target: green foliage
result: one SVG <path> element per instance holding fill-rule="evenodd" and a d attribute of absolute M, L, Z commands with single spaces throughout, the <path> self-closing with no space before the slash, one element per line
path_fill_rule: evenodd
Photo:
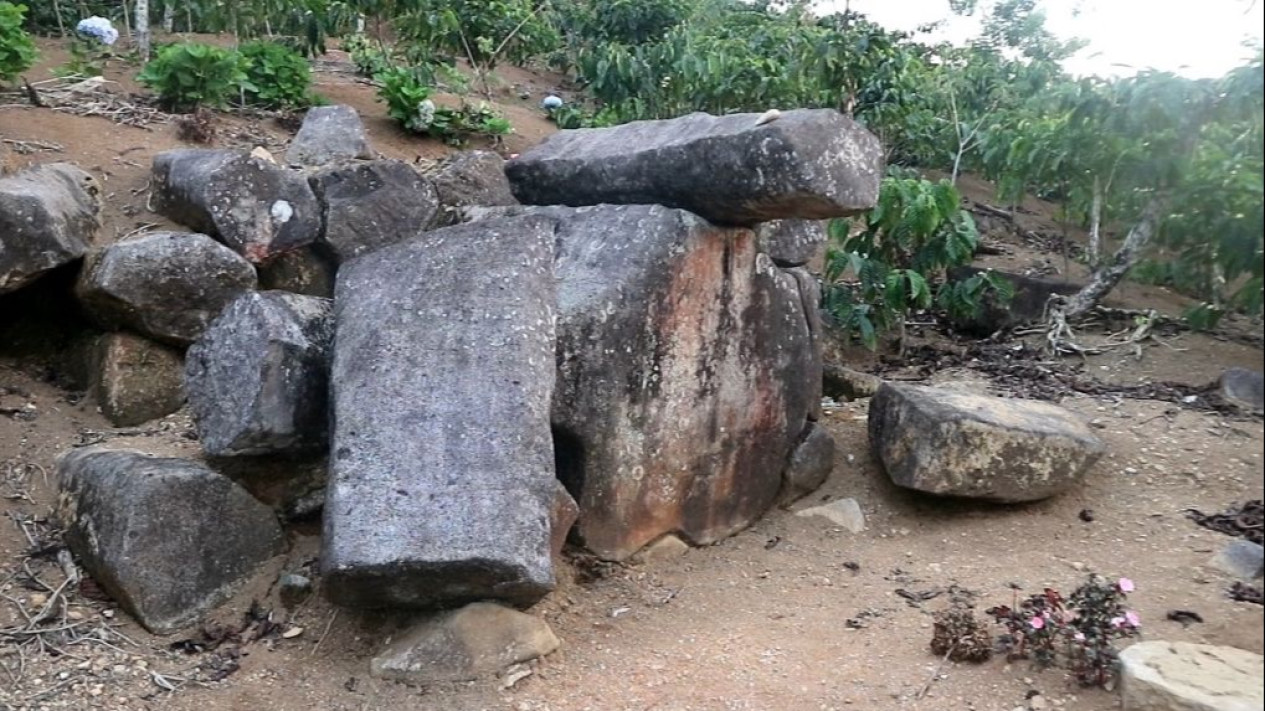
<path fill-rule="evenodd" d="M 554 21 L 571 43 L 589 42 L 597 44 L 615 42 L 626 44 L 639 44 L 659 40 L 669 30 L 683 22 L 691 11 L 691 4 L 686 0 L 578 0 L 571 2 L 561 3 L 556 7 Z"/>
<path fill-rule="evenodd" d="M 301 108 L 311 104 L 311 69 L 306 59 L 293 49 L 268 41 L 253 41 L 242 44 L 239 51 L 246 62 L 246 90 L 244 94 L 247 103 L 270 108 Z"/>
<path fill-rule="evenodd" d="M 181 43 L 162 47 L 154 60 L 148 63 L 137 77 L 138 81 L 157 91 L 163 104 L 176 111 L 193 111 L 202 106 L 221 107 L 238 91 L 258 91 L 247 79 L 247 62 L 240 54 L 234 51 L 199 43 Z"/>
<path fill-rule="evenodd" d="M 504 59 L 518 64 L 557 45 L 558 39 L 553 27 L 546 22 L 532 0 L 409 0 L 409 11 L 397 18 L 395 25 L 401 41 L 423 48 L 470 60 L 476 69 L 487 71 Z"/>
<path fill-rule="evenodd" d="M 380 83 L 379 98 L 387 103 L 388 115 L 409 131 L 438 138 L 452 144 L 459 144 L 471 136 L 496 137 L 511 133 L 510 123 L 485 104 L 474 106 L 464 103 L 457 108 L 437 106 L 431 99 L 431 91 L 414 70 L 402 67 L 394 67 L 378 74 L 377 79 Z"/>
<path fill-rule="evenodd" d="M 847 334 L 856 333 L 867 347 L 875 349 L 879 332 L 901 326 L 907 313 L 939 306 L 955 314 L 976 314 L 990 293 L 1005 302 L 1011 296 L 1010 284 L 986 271 L 964 282 L 935 284 L 947 268 L 969 263 L 979 240 L 972 217 L 960 207 L 961 196 L 947 180 L 935 184 L 922 179 L 889 177 L 883 181 L 877 206 L 854 224 L 844 220 L 832 221 L 830 231 L 833 244 L 827 255 L 825 305 Z"/>
<path fill-rule="evenodd" d="M 362 34 L 356 34 L 346 38 L 342 41 L 341 48 L 348 53 L 359 75 L 366 77 L 373 77 L 391 68 L 393 63 L 391 52 L 385 44 L 369 38 Z"/>
<path fill-rule="evenodd" d="M 23 21 L 27 6 L 3 1 L 0 4 L 0 81 L 8 81 L 27 69 L 35 62 L 36 50 L 32 40 L 23 27 Z"/>

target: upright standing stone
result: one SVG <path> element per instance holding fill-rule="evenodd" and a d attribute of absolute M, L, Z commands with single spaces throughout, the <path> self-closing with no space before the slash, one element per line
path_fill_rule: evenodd
<path fill-rule="evenodd" d="M 84 256 L 99 226 L 100 188 L 93 176 L 70 164 L 55 163 L 32 168 L 0 180 L 0 294 L 15 290 L 49 270 Z"/>
<path fill-rule="evenodd" d="M 205 452 L 213 456 L 297 454 L 323 449 L 328 440 L 327 410 L 329 357 L 333 328 L 330 300 L 276 291 L 246 293 L 227 307 L 187 353 L 185 375 L 189 400 Z"/>
<path fill-rule="evenodd" d="M 776 501 L 791 448 L 802 432 L 820 385 L 809 322 L 797 280 L 757 250 L 751 230 L 718 228 L 689 213 L 658 206 L 607 206 L 586 208 L 500 207 L 501 214 L 540 214 L 558 219 L 558 388 L 554 396 L 553 421 L 558 440 L 558 473 L 582 509 L 576 531 L 585 546 L 602 557 L 623 560 L 665 533 L 675 533 L 696 545 L 709 544 L 746 527 Z"/>
<path fill-rule="evenodd" d="M 311 243 L 319 236 L 321 211 L 304 175 L 283 168 L 270 161 L 244 151 L 227 149 L 177 149 L 158 154 L 152 162 L 156 211 L 183 225 L 215 237 L 253 263 L 262 263 L 282 253 Z"/>
<path fill-rule="evenodd" d="M 437 230 L 350 261 L 340 269 L 335 298 L 335 344 L 331 379 L 333 418 L 330 477 L 324 515 L 323 568 L 325 588 L 331 600 L 347 606 L 444 606 L 481 599 L 498 599 L 517 604 L 532 604 L 552 588 L 550 512 L 555 491 L 549 405 L 554 383 L 554 226 L 545 218 L 484 221 Z"/>
<path fill-rule="evenodd" d="M 505 166 L 516 198 L 524 204 L 584 206 L 602 204 L 657 204 L 689 210 L 717 224 L 750 226 L 762 222 L 787 218 L 823 219 L 858 214 L 875 204 L 884 170 L 884 155 L 880 141 L 856 122 L 831 109 L 803 109 L 784 112 L 773 122 L 761 123 L 759 114 L 710 115 L 698 112 L 670 120 L 633 122 L 610 128 L 561 130 Z"/>

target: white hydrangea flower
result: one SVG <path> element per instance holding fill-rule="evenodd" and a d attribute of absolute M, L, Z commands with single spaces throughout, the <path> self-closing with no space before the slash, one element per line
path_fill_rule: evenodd
<path fill-rule="evenodd" d="M 103 45 L 112 45 L 119 39 L 119 33 L 108 19 L 98 16 L 91 16 L 80 21 L 76 26 L 76 32 L 82 36 L 95 38 Z"/>

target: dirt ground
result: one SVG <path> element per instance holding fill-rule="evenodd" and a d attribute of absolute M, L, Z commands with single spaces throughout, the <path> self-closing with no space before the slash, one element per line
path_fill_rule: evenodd
<path fill-rule="evenodd" d="M 150 636 L 87 585 L 70 591 L 59 614 L 65 629 L 36 638 L 16 632 L 47 596 L 31 576 L 55 588 L 64 578 L 48 544 L 56 539 L 47 518 L 55 496 L 53 459 L 70 447 L 99 441 L 161 454 L 198 455 L 186 412 L 135 429 L 111 429 L 90 400 L 66 386 L 53 364 L 78 325 L 70 305 L 51 295 L 64 275 L 51 276 L 46 291 L 0 300 L 0 644 L 0 704 L 11 709 L 329 710 L 688 711 L 822 709 L 1012 711 L 1037 690 L 1052 707 L 1083 711 L 1119 709 L 1116 693 L 1078 688 L 1060 672 L 996 658 L 980 665 L 944 663 L 929 651 L 932 613 L 947 604 L 947 592 L 913 605 L 895 590 L 931 593 L 954 585 L 973 593 L 978 609 L 1011 602 L 1013 584 L 1030 593 L 1050 586 L 1069 593 L 1091 571 L 1134 579 L 1138 589 L 1128 600 L 1140 612 L 1144 639 L 1188 640 L 1264 651 L 1262 607 L 1228 598 L 1229 579 L 1206 563 L 1227 537 L 1196 526 L 1183 515 L 1187 507 L 1213 512 L 1263 494 L 1262 420 L 1199 410 L 1169 401 L 1070 393 L 1061 404 L 1093 421 L 1109 450 L 1078 489 L 1048 501 L 1017 507 L 923 497 L 892 486 L 867 452 L 865 399 L 827 408 L 824 422 L 839 444 L 833 475 L 820 490 L 786 509 L 777 509 L 737 536 L 671 560 L 629 565 L 598 564 L 573 551 L 559 569 L 560 588 L 532 611 L 547 620 L 564 644 L 508 689 L 500 679 L 420 688 L 371 679 L 367 661 L 410 618 L 336 610 L 316 596 L 286 611 L 273 588 L 280 571 L 310 572 L 320 551 L 317 525 L 292 528 L 290 547 L 214 618 L 230 626 L 256 601 L 283 633 L 192 654 L 171 646 L 196 633 Z M 146 210 L 148 164 L 153 153 L 181 145 L 171 124 L 137 128 L 40 109 L 2 106 L 0 139 L 57 142 L 63 150 L 18 154 L 6 143 L 9 169 L 34 161 L 73 160 L 108 182 L 103 243 L 162 220 Z M 1143 346 L 1140 358 L 1123 348 L 1078 364 L 1083 377 L 1113 384 L 1171 381 L 1202 387 L 1231 365 L 1261 369 L 1262 350 L 1233 338 L 1185 332 Z M 389 124 L 370 87 L 334 67 L 317 75 L 320 93 L 361 110 L 378 151 L 403 160 L 432 160 L 450 149 L 404 135 Z M 533 108 L 540 92 L 556 88 L 556 77 L 514 69 L 506 70 L 499 97 L 519 132 L 499 149 L 513 153 L 539 140 L 553 128 Z M 222 124 L 226 145 L 259 142 L 280 150 L 290 134 L 272 119 L 227 117 Z M 842 496 L 858 499 L 868 528 L 857 535 L 793 510 Z M 990 260 L 998 266 L 1063 270 L 1061 256 L 1033 247 L 1011 234 L 989 234 L 1010 252 Z M 1128 284 L 1115 295 L 1115 304 L 1177 314 L 1186 302 L 1162 289 Z M 1007 394 L 1007 388 L 969 367 L 932 371 L 930 382 Z M 1050 205 L 1033 204 L 1028 229 L 1049 228 Z M 1204 622 L 1187 626 L 1165 619 L 1168 610 L 1195 610 Z M 969 198 L 988 203 L 990 187 L 969 179 L 962 187 Z M 846 349 L 847 365 L 881 366 L 876 357 Z M 945 348 L 964 347 L 930 331 L 926 340 Z M 55 52 L 48 52 L 30 78 L 58 63 Z M 887 369 L 887 377 L 923 377 L 920 370 Z M 1073 261 L 1070 279 L 1084 276 Z"/>

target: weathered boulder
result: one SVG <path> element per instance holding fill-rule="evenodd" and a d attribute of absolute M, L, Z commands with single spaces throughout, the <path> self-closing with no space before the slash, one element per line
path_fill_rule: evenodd
<path fill-rule="evenodd" d="M 447 224 L 457 221 L 460 209 L 475 206 L 501 206 L 517 204 L 505 173 L 505 161 L 496 153 L 489 151 L 463 151 L 450 156 L 433 172 L 427 175 L 436 188 L 441 214 L 440 220 Z"/>
<path fill-rule="evenodd" d="M 757 114 L 710 115 L 698 112 L 670 120 L 633 122 L 610 128 L 562 130 L 546 138 L 542 143 L 507 163 L 505 168 L 516 198 L 523 203 L 538 205 L 656 204 L 689 210 L 716 224 L 747 225 L 787 218 L 823 219 L 858 214 L 875 204 L 884 170 L 884 152 L 878 139 L 854 121 L 831 109 L 803 109 L 784 112 L 774 122 L 759 124 Z"/>
<path fill-rule="evenodd" d="M 76 293 L 88 315 L 108 329 L 127 327 L 163 342 L 182 346 L 196 340 L 222 309 L 241 294 L 256 287 L 256 275 L 251 265 L 231 250 L 200 233 L 151 232 L 110 245 L 88 255 L 76 285 Z"/>
<path fill-rule="evenodd" d="M 60 457 L 57 464 L 60 491 L 58 515 L 66 530 L 66 544 L 99 585 L 149 630 L 163 635 L 196 622 L 211 609 L 227 599 L 259 565 L 282 550 L 285 539 L 273 513 L 226 478 L 193 461 L 150 456 L 136 451 L 95 448 L 73 449 Z"/>
<path fill-rule="evenodd" d="M 1182 642 L 1149 641 L 1132 644 L 1120 654 L 1122 708 L 1126 711 L 1258 711 L 1265 700 L 1265 662 L 1261 655 L 1235 648 Z"/>
<path fill-rule="evenodd" d="M 113 332 L 102 335 L 95 341 L 91 357 L 90 388 L 103 415 L 116 427 L 130 427 L 176 412 L 184 401 L 183 360 L 178 350 L 126 332 Z"/>
<path fill-rule="evenodd" d="M 820 387 L 810 326 L 796 278 L 757 251 L 751 230 L 718 228 L 689 213 L 659 206 L 501 207 L 484 213 L 545 215 L 558 220 L 558 386 L 552 404 L 559 477 L 578 500 L 582 512 L 575 531 L 585 546 L 602 557 L 623 560 L 664 533 L 675 533 L 697 545 L 709 544 L 746 527 L 776 501 L 791 448 L 802 431 Z"/>
<path fill-rule="evenodd" d="M 808 422 L 800 438 L 791 453 L 789 462 L 783 474 L 783 488 L 782 499 L 787 500 L 794 500 L 814 491 L 824 483 L 834 466 L 835 443 L 833 438 L 824 427 L 814 422 Z"/>
<path fill-rule="evenodd" d="M 244 293 L 223 311 L 186 353 L 185 381 L 190 405 L 203 448 L 211 456 L 298 454 L 324 449 L 328 441 L 327 401 L 331 343 L 333 334 L 332 306 L 329 299 L 273 291 Z"/>
<path fill-rule="evenodd" d="M 560 643 L 546 622 L 537 617 L 492 603 L 476 602 L 456 610 L 444 612 L 422 622 L 393 642 L 370 662 L 370 674 L 377 678 L 416 684 L 451 681 L 468 681 L 498 673 L 515 664 L 547 655 L 559 647 Z"/>
<path fill-rule="evenodd" d="M 870 404 L 868 424 L 870 447 L 894 484 L 928 493 L 1009 502 L 1034 501 L 1052 496 L 1073 486 L 1101 456 L 1106 448 L 1081 419 L 1064 409 L 1048 403 L 986 396 L 944 389 L 887 382 L 879 387 Z"/>
<path fill-rule="evenodd" d="M 336 162 L 358 159 L 372 160 L 375 155 L 368 141 L 363 123 L 355 109 L 346 105 L 329 105 L 309 108 L 300 127 L 286 152 L 285 159 L 288 165 L 303 167 L 317 167 Z"/>
<path fill-rule="evenodd" d="M 488 220 L 440 229 L 352 260 L 341 267 L 335 297 L 336 331 L 331 382 L 333 417 L 330 476 L 325 509 L 322 565 L 328 598 L 347 606 L 426 607 L 490 598 L 531 605 L 553 587 L 549 513 L 554 497 L 553 454 L 548 409 L 554 385 L 554 227 L 548 219 Z"/>
<path fill-rule="evenodd" d="M 982 336 L 988 336 L 1001 330 L 1040 320 L 1045 317 L 1047 304 L 1052 296 L 1071 296 L 1081 289 L 1077 285 L 995 270 L 988 270 L 972 266 L 961 266 L 950 269 L 947 276 L 950 281 L 965 281 L 983 272 L 990 271 L 996 276 L 1008 281 L 1015 291 L 1012 298 L 1003 304 L 991 292 L 984 297 L 981 310 L 972 316 L 959 316 L 954 319 L 954 327 L 964 332 Z"/>
<path fill-rule="evenodd" d="M 261 263 L 277 255 L 313 242 L 320 233 L 320 208 L 305 177 L 245 151 L 226 149 L 178 149 L 160 153 L 154 157 L 152 170 L 156 211 L 183 225 L 216 238 L 254 263 Z"/>
<path fill-rule="evenodd" d="M 280 254 L 257 266 L 257 270 L 260 288 L 267 290 L 280 290 L 305 295 L 332 299 L 337 268 L 329 258 L 318 252 L 315 246 L 307 246 Z"/>
<path fill-rule="evenodd" d="M 88 249 L 99 226 L 100 187 L 92 176 L 69 163 L 44 164 L 0 179 L 0 295 L 22 287 L 48 270 L 82 257 Z"/>
<path fill-rule="evenodd" d="M 1225 543 L 1212 558 L 1211 563 L 1214 567 L 1228 574 L 1238 578 L 1248 580 L 1261 577 L 1265 570 L 1265 551 L 1261 544 L 1249 540 L 1237 539 Z"/>
<path fill-rule="evenodd" d="M 1249 411 L 1259 412 L 1265 409 L 1265 380 L 1261 372 L 1238 367 L 1226 369 L 1220 377 L 1218 382 L 1220 394 L 1225 400 Z"/>
<path fill-rule="evenodd" d="M 791 267 L 806 265 L 825 245 L 827 238 L 826 223 L 819 220 L 787 219 L 763 223 L 755 227 L 757 239 L 757 249 L 768 254 L 780 267 Z"/>
<path fill-rule="evenodd" d="M 401 161 L 383 160 L 326 168 L 311 175 L 309 181 L 321 206 L 323 221 L 319 244 L 339 264 L 355 257 L 414 236 L 432 226 L 438 207 L 435 188 L 408 164 Z"/>

